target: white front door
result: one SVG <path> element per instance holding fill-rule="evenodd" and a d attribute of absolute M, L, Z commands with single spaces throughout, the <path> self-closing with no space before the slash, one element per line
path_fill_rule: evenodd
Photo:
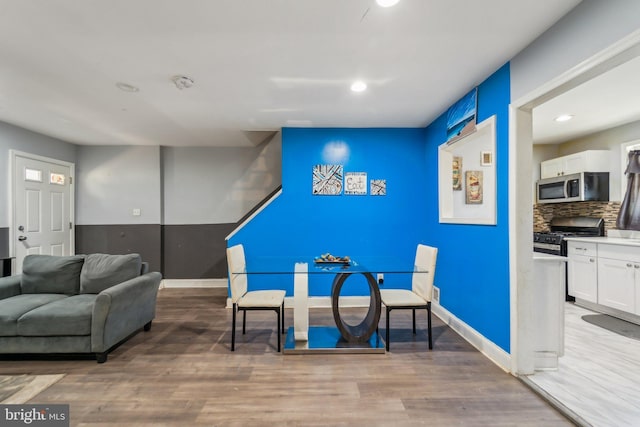
<path fill-rule="evenodd" d="M 16 273 L 21 273 L 23 258 L 29 254 L 70 255 L 74 253 L 73 231 L 72 216 L 73 218 L 72 164 L 20 153 L 14 153 L 13 200 L 12 243 L 16 260 Z"/>

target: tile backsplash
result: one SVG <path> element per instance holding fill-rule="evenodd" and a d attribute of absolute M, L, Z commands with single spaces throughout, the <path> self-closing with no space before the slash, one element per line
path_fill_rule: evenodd
<path fill-rule="evenodd" d="M 534 222 L 534 231 L 538 232 L 545 231 L 549 231 L 549 223 L 553 217 L 570 217 L 574 216 L 603 217 L 605 222 L 605 234 L 610 229 L 616 229 L 615 225 L 621 202 L 599 202 L 594 201 L 590 202 L 553 203 L 545 204 L 537 204 L 533 206 Z"/>

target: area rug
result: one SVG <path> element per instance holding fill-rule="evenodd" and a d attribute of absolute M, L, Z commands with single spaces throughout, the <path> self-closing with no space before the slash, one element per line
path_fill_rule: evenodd
<path fill-rule="evenodd" d="M 20 375 L 12 376 L 0 375 L 0 404 L 23 404 L 30 400 L 49 387 L 57 382 L 65 376 L 64 374 L 58 374 L 56 375 Z"/>
<path fill-rule="evenodd" d="M 604 314 L 591 314 L 582 316 L 582 319 L 587 322 L 603 328 L 629 338 L 640 340 L 640 325 L 632 323 Z"/>

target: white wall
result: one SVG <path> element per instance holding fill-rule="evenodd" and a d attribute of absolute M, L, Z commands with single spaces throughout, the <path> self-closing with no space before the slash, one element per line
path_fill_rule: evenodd
<path fill-rule="evenodd" d="M 640 0 L 583 0 L 578 6 L 511 60 L 511 92 L 512 100 L 517 100 L 537 88 L 572 68 L 640 28 Z"/>
<path fill-rule="evenodd" d="M 281 134 L 277 133 L 271 141 L 256 147 L 246 148 L 178 147 L 162 147 L 164 202 L 164 224 L 172 225 L 187 224 L 214 224 L 235 223 L 257 204 L 281 184 Z"/>
<path fill-rule="evenodd" d="M 582 137 L 559 144 L 543 145 L 534 145 L 533 150 L 534 174 L 533 178 L 534 182 L 540 177 L 540 170 L 539 165 L 542 161 L 587 150 L 609 150 L 610 184 L 610 201 L 621 201 L 623 196 L 622 187 L 623 172 L 621 146 L 623 143 L 640 140 L 640 120 L 632 123 L 627 124 Z"/>
<path fill-rule="evenodd" d="M 76 174 L 76 221 L 78 225 L 135 224 L 160 224 L 161 218 L 160 146 L 78 146 Z M 140 209 L 140 216 L 133 216 L 133 208 Z"/>
<path fill-rule="evenodd" d="M 10 163 L 9 150 L 15 150 L 73 163 L 76 163 L 76 146 L 72 144 L 2 122 L 0 122 L 0 227 L 9 227 L 9 215 L 11 191 L 9 187 L 11 180 L 9 179 L 10 169 Z"/>
<path fill-rule="evenodd" d="M 533 205 L 536 201 L 536 183 L 540 178 L 540 163 L 543 161 L 558 157 L 560 156 L 559 151 L 559 146 L 556 144 L 542 144 L 538 145 L 533 145 L 532 160 L 532 168 L 533 170 L 532 183 Z"/>

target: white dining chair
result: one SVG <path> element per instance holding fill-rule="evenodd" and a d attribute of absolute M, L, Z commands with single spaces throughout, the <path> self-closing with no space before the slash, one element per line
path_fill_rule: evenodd
<path fill-rule="evenodd" d="M 403 289 L 381 289 L 380 292 L 382 304 L 386 307 L 386 350 L 389 351 L 390 345 L 390 323 L 389 318 L 391 310 L 404 309 L 411 309 L 413 317 L 413 334 L 416 334 L 416 309 L 426 309 L 428 325 L 428 341 L 429 349 L 433 349 L 432 338 L 431 303 L 437 254 L 438 250 L 437 248 L 419 244 L 417 247 L 414 265 L 414 271 L 412 275 L 411 290 Z"/>
<path fill-rule="evenodd" d="M 244 249 L 242 243 L 234 246 L 227 248 L 227 259 L 233 312 L 232 317 L 232 334 L 231 351 L 235 351 L 236 315 L 238 311 L 243 311 L 243 334 L 246 334 L 246 312 L 249 310 L 272 310 L 277 312 L 277 332 L 278 342 L 277 351 L 281 352 L 281 334 L 284 333 L 284 300 L 286 292 L 282 290 L 270 290 L 248 291 L 248 275 L 246 272 L 246 263 Z"/>

